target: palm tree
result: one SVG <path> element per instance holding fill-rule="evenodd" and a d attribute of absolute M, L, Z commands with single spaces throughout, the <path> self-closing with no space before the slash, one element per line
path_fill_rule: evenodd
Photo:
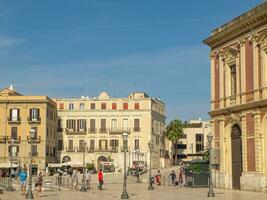
<path fill-rule="evenodd" d="M 183 134 L 183 126 L 184 126 L 180 119 L 176 119 L 172 121 L 171 121 L 167 127 L 166 126 L 166 131 L 165 133 L 168 140 L 172 142 L 172 151 L 175 155 L 175 164 L 177 164 L 177 157 L 175 153 L 175 147 L 178 141 L 181 137 Z"/>

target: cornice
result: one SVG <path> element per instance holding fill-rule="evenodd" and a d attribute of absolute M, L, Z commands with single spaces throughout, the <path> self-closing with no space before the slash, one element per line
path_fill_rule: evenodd
<path fill-rule="evenodd" d="M 204 43 L 211 47 L 212 49 L 217 47 L 223 44 L 236 38 L 240 37 L 245 34 L 250 32 L 255 29 L 267 23 L 267 2 L 264 2 L 255 8 L 245 13 L 226 24 L 216 29 L 212 32 L 212 36 L 211 36 L 203 41 L 203 43 Z"/>

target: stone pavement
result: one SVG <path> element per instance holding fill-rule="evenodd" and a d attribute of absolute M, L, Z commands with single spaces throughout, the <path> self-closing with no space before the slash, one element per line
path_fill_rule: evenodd
<path fill-rule="evenodd" d="M 204 200 L 208 199 L 227 200 L 267 200 L 267 193 L 251 192 L 242 191 L 234 190 L 228 190 L 214 189 L 216 197 L 212 198 L 207 197 L 208 188 L 190 188 L 167 186 L 158 186 L 152 191 L 147 191 L 148 183 L 136 183 L 136 177 L 128 177 L 128 192 L 130 199 L 137 200 L 178 200 Z M 63 189 L 63 191 L 44 191 L 41 195 L 40 199 L 47 200 L 78 200 L 91 199 L 112 200 L 119 199 L 122 191 L 122 174 L 109 174 L 104 176 L 104 190 L 99 191 L 96 186 L 96 174 L 92 178 L 92 188 L 86 192 L 75 191 L 71 189 Z M 20 191 L 10 192 L 4 191 L 4 195 L 0 195 L 0 200 L 20 200 L 25 199 L 25 196 L 21 196 Z M 141 181 L 145 181 L 145 176 L 143 176 Z"/>

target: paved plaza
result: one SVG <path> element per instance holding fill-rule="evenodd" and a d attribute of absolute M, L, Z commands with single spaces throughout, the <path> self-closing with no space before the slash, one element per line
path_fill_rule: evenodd
<path fill-rule="evenodd" d="M 160 199 L 165 200 L 198 200 L 211 199 L 234 200 L 267 200 L 267 193 L 253 192 L 242 191 L 234 190 L 227 190 L 215 189 L 216 197 L 212 198 L 207 197 L 208 188 L 189 188 L 168 186 L 168 184 L 156 187 L 153 191 L 147 191 L 148 183 L 136 183 L 136 179 L 133 177 L 128 177 L 128 192 L 130 199 L 141 200 L 156 200 Z M 99 191 L 96 186 L 96 176 L 93 176 L 92 181 L 92 188 L 86 192 L 75 191 L 72 189 L 64 189 L 61 191 L 44 191 L 39 199 L 48 200 L 68 200 L 66 199 L 74 200 L 95 199 L 108 200 L 119 199 L 122 191 L 122 184 L 121 180 L 122 176 L 121 174 L 114 174 L 112 175 L 107 175 L 103 178 L 105 178 L 104 190 Z M 25 196 L 21 196 L 20 191 L 12 192 L 7 192 L 5 191 L 3 195 L 0 195 L 0 200 L 16 200 L 25 199 Z"/>

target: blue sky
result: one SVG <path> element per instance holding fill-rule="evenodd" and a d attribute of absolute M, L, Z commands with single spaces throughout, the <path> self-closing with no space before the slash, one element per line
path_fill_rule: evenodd
<path fill-rule="evenodd" d="M 209 119 L 208 113 L 210 106 L 209 48 L 202 43 L 203 39 L 207 38 L 212 30 L 262 2 L 261 0 L 162 0 L 49 0 L 45 1 L 37 0 L 0 0 L 0 88 L 8 86 L 12 80 L 17 90 L 26 95 L 47 95 L 51 97 L 80 97 L 81 95 L 96 96 L 102 91 L 107 91 L 112 97 L 125 97 L 133 91 L 143 91 L 154 97 L 159 97 L 166 103 L 167 111 L 167 122 L 177 117 L 183 120 L 200 117 L 204 119 Z"/>

